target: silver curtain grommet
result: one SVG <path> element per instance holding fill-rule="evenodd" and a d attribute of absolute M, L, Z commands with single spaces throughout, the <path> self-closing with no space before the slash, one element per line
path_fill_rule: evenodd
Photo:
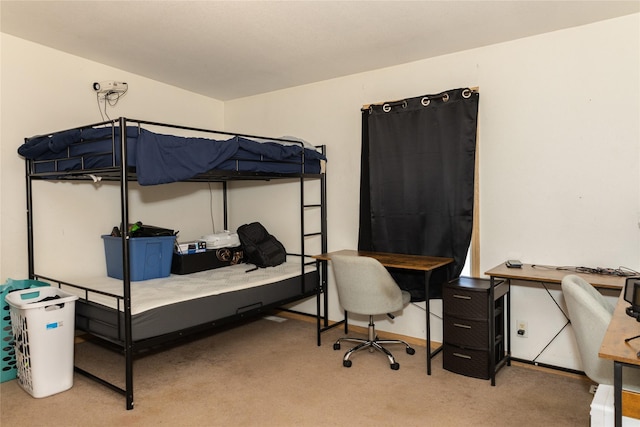
<path fill-rule="evenodd" d="M 449 95 L 446 93 L 445 93 L 442 98 L 443 102 L 447 102 L 449 99 Z"/>
<path fill-rule="evenodd" d="M 470 98 L 471 94 L 471 90 L 467 88 L 462 91 L 462 97 L 466 99 Z"/>
<path fill-rule="evenodd" d="M 426 107 L 427 106 L 430 104 L 430 99 L 427 97 L 423 97 L 421 100 L 421 104 Z"/>
<path fill-rule="evenodd" d="M 382 110 L 383 108 L 383 111 L 387 113 L 391 111 L 391 106 L 388 104 L 384 104 Z"/>

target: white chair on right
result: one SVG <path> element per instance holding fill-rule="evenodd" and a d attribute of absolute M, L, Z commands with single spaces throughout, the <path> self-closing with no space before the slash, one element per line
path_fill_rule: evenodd
<path fill-rule="evenodd" d="M 599 384 L 613 385 L 614 366 L 612 360 L 600 358 L 598 355 L 601 344 L 613 314 L 614 308 L 592 285 L 577 275 L 567 275 L 562 280 L 561 287 L 567 307 L 569 317 L 574 333 L 585 374 L 593 381 Z M 635 392 L 640 392 L 640 369 L 625 367 L 623 375 L 623 389 Z"/>

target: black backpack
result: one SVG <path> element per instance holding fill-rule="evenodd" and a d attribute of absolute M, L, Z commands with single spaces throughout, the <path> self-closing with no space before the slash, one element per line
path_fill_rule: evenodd
<path fill-rule="evenodd" d="M 262 268 L 279 265 L 286 261 L 286 251 L 283 245 L 273 235 L 269 234 L 262 224 L 257 221 L 252 223 L 243 225 L 238 228 L 237 232 L 243 248 L 244 254 L 245 262 L 250 263 Z"/>

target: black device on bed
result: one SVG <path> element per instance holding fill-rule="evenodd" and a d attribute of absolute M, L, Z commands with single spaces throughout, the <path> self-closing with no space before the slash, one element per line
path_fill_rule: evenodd
<path fill-rule="evenodd" d="M 243 251 L 241 246 L 236 247 L 222 248 L 208 250 L 203 252 L 188 254 L 182 254 L 174 253 L 172 259 L 171 273 L 180 275 L 193 273 L 237 264 L 243 261 Z"/>

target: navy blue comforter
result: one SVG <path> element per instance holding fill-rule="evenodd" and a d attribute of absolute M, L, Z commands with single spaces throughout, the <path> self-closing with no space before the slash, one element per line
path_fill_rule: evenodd
<path fill-rule="evenodd" d="M 152 185 L 187 180 L 199 174 L 212 170 L 276 173 L 320 173 L 320 160 L 326 160 L 325 156 L 313 149 L 306 149 L 299 145 L 285 145 L 275 142 L 258 142 L 251 139 L 236 136 L 225 140 L 185 137 L 160 134 L 133 126 L 127 128 L 127 164 L 136 168 L 138 182 L 142 185 Z M 112 138 L 113 128 L 91 128 L 65 131 L 45 136 L 40 136 L 29 139 L 17 150 L 20 155 L 35 162 L 35 171 L 49 173 L 54 171 L 87 170 L 120 165 L 120 152 L 119 131 Z"/>

